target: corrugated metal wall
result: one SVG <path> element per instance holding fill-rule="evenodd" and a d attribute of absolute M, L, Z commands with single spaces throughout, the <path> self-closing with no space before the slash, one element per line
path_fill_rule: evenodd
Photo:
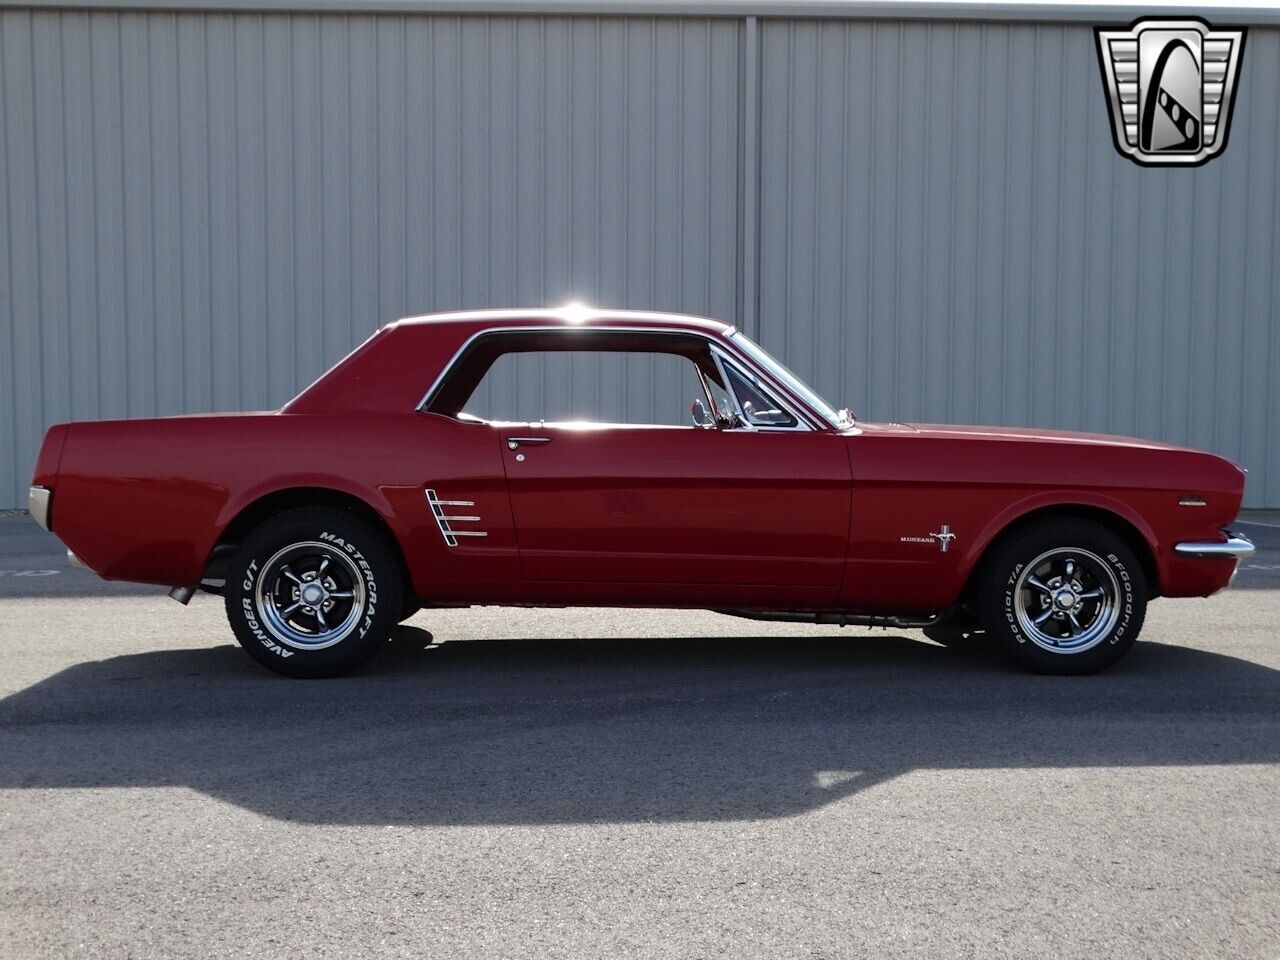
<path fill-rule="evenodd" d="M 777 22 L 762 26 L 760 340 L 831 398 L 869 418 L 1056 426 L 1116 432 L 1179 442 L 1229 455 L 1250 468 L 1248 499 L 1252 505 L 1280 506 L 1280 195 L 1280 30 L 1255 28 L 1248 37 L 1229 145 L 1224 154 L 1199 169 L 1143 169 L 1120 157 L 1113 148 L 1091 29 L 1083 26 Z"/>
<path fill-rule="evenodd" d="M 380 323 L 402 314 L 460 307 L 584 301 L 708 314 L 738 321 L 835 399 L 866 416 L 1090 427 L 1182 441 L 1235 456 L 1251 468 L 1250 503 L 1280 506 L 1280 304 L 1278 293 L 1280 30 L 1251 31 L 1229 149 L 1200 170 L 1141 170 L 1115 154 L 1087 26 L 743 20 L 41 12 L 0 11 L 0 417 L 0 505 L 22 503 L 41 430 L 56 420 L 277 406 Z"/>
<path fill-rule="evenodd" d="M 469 307 L 562 303 L 571 298 L 730 317 L 737 312 L 739 21 L 104 13 L 2 11 L 0 15 L 0 224 L 0 404 L 0 506 L 23 503 L 44 426 L 60 420 L 277 407 L 381 324 L 405 314 Z"/>

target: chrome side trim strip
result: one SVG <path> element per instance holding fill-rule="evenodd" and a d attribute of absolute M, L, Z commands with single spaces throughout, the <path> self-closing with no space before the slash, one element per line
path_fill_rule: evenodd
<path fill-rule="evenodd" d="M 66 552 L 67 554 L 67 559 L 70 565 L 78 568 L 89 569 L 81 558 L 68 548 Z"/>
<path fill-rule="evenodd" d="M 29 512 L 32 518 L 46 531 L 50 531 L 49 512 L 52 494 L 50 490 L 42 486 L 33 485 L 29 489 Z"/>
<path fill-rule="evenodd" d="M 487 537 L 487 531 L 459 530 L 453 528 L 453 522 L 479 522 L 482 518 L 474 515 L 446 514 L 444 510 L 445 506 L 460 507 L 474 507 L 474 500 L 441 500 L 434 489 L 427 488 L 425 493 L 438 527 L 447 546 L 455 548 L 458 544 L 457 537 Z"/>
<path fill-rule="evenodd" d="M 1176 553 L 1186 556 L 1203 557 L 1231 557 L 1241 561 L 1253 556 L 1256 551 L 1254 544 L 1242 535 L 1229 531 L 1226 542 L 1196 541 L 1177 543 L 1174 548 Z"/>
<path fill-rule="evenodd" d="M 714 349 L 722 350 L 740 366 L 749 371 L 797 412 L 812 430 L 839 430 L 838 426 L 828 422 L 757 366 L 750 358 L 741 353 L 731 340 L 722 340 L 698 331 L 671 328 L 655 327 L 593 325 L 573 326 L 542 325 L 534 326 L 491 327 L 476 332 L 464 341 L 434 380 L 415 409 L 419 412 L 427 412 L 427 408 L 458 362 L 475 341 L 485 336 L 510 333 L 555 332 L 571 335 L 583 331 L 611 333 L 637 333 L 664 334 L 695 337 L 701 339 Z"/>

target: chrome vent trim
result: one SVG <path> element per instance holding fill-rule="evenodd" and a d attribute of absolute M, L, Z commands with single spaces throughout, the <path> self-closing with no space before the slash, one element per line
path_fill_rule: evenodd
<path fill-rule="evenodd" d="M 474 507 L 474 500 L 445 500 L 440 498 L 434 489 L 427 488 L 425 494 L 445 543 L 450 547 L 457 547 L 459 537 L 487 537 L 487 531 L 454 529 L 453 523 L 461 523 L 480 522 L 482 518 L 478 515 L 446 514 L 444 507 Z"/>

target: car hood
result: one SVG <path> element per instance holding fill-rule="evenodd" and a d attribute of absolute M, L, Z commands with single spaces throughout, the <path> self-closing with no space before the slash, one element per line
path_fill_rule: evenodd
<path fill-rule="evenodd" d="M 1156 441 L 1106 434 L 1050 429 L 964 425 L 882 423 L 860 423 L 856 426 L 862 431 L 869 433 L 881 432 L 908 433 L 941 439 L 963 439 L 1047 443 L 1119 447 L 1160 450 L 1190 450 L 1185 447 Z"/>

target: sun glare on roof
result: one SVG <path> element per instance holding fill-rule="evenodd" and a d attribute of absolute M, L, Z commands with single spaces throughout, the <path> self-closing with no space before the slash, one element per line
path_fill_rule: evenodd
<path fill-rule="evenodd" d="M 560 311 L 564 319 L 570 323 L 584 323 L 589 319 L 593 311 L 587 305 L 577 302 L 571 302 L 562 307 Z"/>

